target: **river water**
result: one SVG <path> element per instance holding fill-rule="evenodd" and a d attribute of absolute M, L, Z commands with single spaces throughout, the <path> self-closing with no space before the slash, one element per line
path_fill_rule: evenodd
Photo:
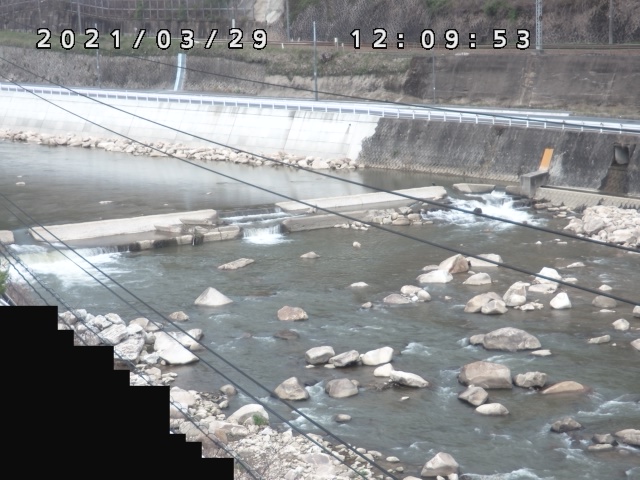
<path fill-rule="evenodd" d="M 554 312 L 547 306 L 551 296 L 537 295 L 546 308 L 533 312 L 510 311 L 501 317 L 463 313 L 465 302 L 478 293 L 494 291 L 502 295 L 513 282 L 530 280 L 527 276 L 504 268 L 475 269 L 491 273 L 492 286 L 462 286 L 467 274 L 457 274 L 450 284 L 427 286 L 432 302 L 385 307 L 381 299 L 415 280 L 425 265 L 436 264 L 451 255 L 447 251 L 374 229 L 367 231 L 332 229 L 286 235 L 266 227 L 241 240 L 136 252 L 117 252 L 107 248 L 84 247 L 80 250 L 90 261 L 163 314 L 183 309 L 191 318 L 182 328 L 202 328 L 206 345 L 271 390 L 292 375 L 309 385 L 310 399 L 295 406 L 346 441 L 401 458 L 408 474 L 418 475 L 424 462 L 441 450 L 450 453 L 473 479 L 640 479 L 640 456 L 637 449 L 619 448 L 605 454 L 585 451 L 592 435 L 640 427 L 640 356 L 629 344 L 639 331 L 617 332 L 610 326 L 614 319 L 625 318 L 638 328 L 640 320 L 632 318 L 630 305 L 619 304 L 615 313 L 600 313 L 590 304 L 594 295 L 566 287 L 574 308 Z M 170 159 L 138 157 L 105 152 L 0 142 L 0 191 L 43 225 L 211 208 L 226 210 L 271 205 L 280 198 Z M 565 276 L 575 276 L 580 284 L 594 289 L 605 283 L 613 287 L 613 293 L 640 303 L 637 284 L 640 256 L 581 242 L 558 243 L 557 236 L 490 221 L 472 221 L 464 214 L 452 212 L 433 215 L 433 226 L 397 227 L 399 231 L 472 253 L 498 253 L 508 263 L 537 272 L 544 266 L 556 268 Z M 1 199 L 0 230 L 13 229 L 18 243 L 11 249 L 73 308 L 84 308 L 95 315 L 116 312 L 127 320 L 140 316 L 59 254 L 30 240 L 24 224 L 6 209 L 7 203 Z M 509 366 L 513 375 L 530 371 L 546 371 L 550 383 L 572 379 L 590 387 L 588 394 L 554 397 L 519 388 L 489 391 L 491 401 L 501 402 L 511 413 L 504 417 L 482 417 L 456 396 L 463 389 L 456 379 L 461 365 L 478 360 L 489 360 Z M 331 345 L 337 353 L 355 349 L 362 353 L 387 345 L 394 349 L 394 369 L 420 374 L 432 384 L 427 389 L 378 389 L 384 380 L 373 376 L 373 366 L 341 369 L 305 368 L 304 351 L 319 345 Z M 300 199 L 360 193 L 367 189 L 304 172 L 226 164 L 208 164 L 209 167 Z M 316 431 L 304 418 L 287 410 L 280 403 L 208 351 L 202 351 L 200 363 L 171 369 L 179 374 L 176 386 L 212 392 L 229 381 L 210 369 L 208 363 L 302 428 Z M 506 326 L 521 328 L 538 337 L 553 354 L 548 357 L 485 350 L 468 344 L 467 337 Z M 561 229 L 567 222 L 514 207 L 505 195 L 463 196 L 450 193 L 456 204 L 473 208 L 479 205 L 488 213 Z M 392 190 L 435 184 L 448 187 L 458 179 L 385 171 L 362 170 L 342 173 L 347 178 Z M 325 381 L 343 376 L 360 381 L 360 394 L 346 399 L 330 399 L 323 390 Z M 210 285 L 235 300 L 231 305 L 215 308 L 194 307 L 193 300 Z M 310 320 L 290 324 L 277 320 L 276 311 L 284 305 L 301 306 Z M 585 427 L 574 435 L 550 433 L 550 424 L 568 414 Z M 238 271 L 219 271 L 216 266 L 243 257 L 255 259 L 255 263 Z M 295 330 L 301 338 L 287 341 L 272 336 L 286 327 Z M 611 334 L 611 344 L 587 345 L 589 337 Z M 340 426 L 331 420 L 336 413 L 348 413 L 353 420 Z M 232 401 L 230 411 L 252 400 L 242 393 Z M 322 258 L 304 261 L 299 255 L 314 250 Z M 567 264 L 583 261 L 585 268 L 566 269 Z M 146 307 L 136 304 L 149 319 L 155 316 Z M 369 286 L 356 289 L 349 285 L 363 281 Z M 371 310 L 359 308 L 366 301 L 374 302 Z"/>

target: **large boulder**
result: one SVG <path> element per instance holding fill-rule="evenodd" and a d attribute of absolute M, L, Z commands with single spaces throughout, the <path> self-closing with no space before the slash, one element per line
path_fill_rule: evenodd
<path fill-rule="evenodd" d="M 389 363 L 384 364 L 378 367 L 374 370 L 373 375 L 377 377 L 390 377 L 391 372 L 395 370 L 394 369 L 393 366 Z"/>
<path fill-rule="evenodd" d="M 329 359 L 335 356 L 335 350 L 330 346 L 321 346 L 312 348 L 305 352 L 305 358 L 306 362 L 312 365 L 320 364 L 328 362 Z"/>
<path fill-rule="evenodd" d="M 617 302 L 613 299 L 608 297 L 602 296 L 597 296 L 593 299 L 592 303 L 595 307 L 607 309 L 613 308 L 617 306 Z"/>
<path fill-rule="evenodd" d="M 477 256 L 481 258 L 480 259 L 473 257 L 467 257 L 467 259 L 470 263 L 471 268 L 475 268 L 482 267 L 480 268 L 493 267 L 498 267 L 499 265 L 481 259 L 484 259 L 490 260 L 496 262 L 503 263 L 503 260 L 501 256 L 496 254 L 481 254 Z"/>
<path fill-rule="evenodd" d="M 226 419 L 228 423 L 235 423 L 240 425 L 251 424 L 255 424 L 257 421 L 263 423 L 269 423 L 269 416 L 263 406 L 258 404 L 249 404 L 240 408 Z"/>
<path fill-rule="evenodd" d="M 363 365 L 375 366 L 387 363 L 391 361 L 393 356 L 393 348 L 386 346 L 375 350 L 369 351 L 361 355 L 360 359 Z"/>
<path fill-rule="evenodd" d="M 552 424 L 550 430 L 556 433 L 564 433 L 570 431 L 578 430 L 582 428 L 582 425 L 574 419 L 570 417 L 564 417 Z"/>
<path fill-rule="evenodd" d="M 553 268 L 544 267 L 540 270 L 539 275 L 542 275 L 551 279 L 562 280 L 562 276 Z M 532 283 L 539 284 L 552 284 L 557 285 L 557 282 L 550 280 L 546 278 L 539 277 L 535 277 Z"/>
<path fill-rule="evenodd" d="M 582 393 L 586 391 L 586 387 L 578 382 L 572 381 L 563 381 L 545 388 L 540 392 L 543 394 L 565 394 Z"/>
<path fill-rule="evenodd" d="M 420 474 L 423 477 L 429 477 L 446 476 L 458 473 L 459 465 L 451 455 L 443 452 L 439 452 L 430 460 L 425 464 Z"/>
<path fill-rule="evenodd" d="M 334 356 L 329 359 L 329 363 L 333 365 L 338 368 L 350 366 L 358 363 L 360 356 L 359 352 L 355 350 L 351 350 Z"/>
<path fill-rule="evenodd" d="M 490 416 L 499 416 L 508 415 L 509 413 L 508 409 L 499 403 L 486 403 L 479 406 L 474 410 L 480 414 Z"/>
<path fill-rule="evenodd" d="M 279 320 L 284 321 L 296 321 L 309 319 L 307 314 L 301 307 L 295 307 L 285 306 L 278 310 L 277 315 Z"/>
<path fill-rule="evenodd" d="M 526 388 L 542 387 L 546 384 L 547 378 L 547 374 L 541 372 L 535 371 L 527 372 L 523 374 L 519 374 L 514 377 L 514 384 L 519 387 Z"/>
<path fill-rule="evenodd" d="M 410 387 L 423 388 L 429 386 L 429 382 L 424 379 L 418 375 L 412 373 L 393 370 L 390 374 L 390 380 L 395 383 L 406 386 Z"/>
<path fill-rule="evenodd" d="M 554 297 L 550 302 L 551 308 L 556 309 L 569 309 L 573 307 L 566 292 L 561 292 Z"/>
<path fill-rule="evenodd" d="M 481 311 L 483 306 L 493 300 L 503 300 L 500 296 L 494 292 L 489 292 L 481 294 L 475 296 L 468 301 L 465 306 L 464 312 L 471 313 L 476 313 Z"/>
<path fill-rule="evenodd" d="M 468 386 L 473 385 L 488 389 L 494 388 L 499 389 L 504 388 L 508 389 L 512 388 L 512 382 L 510 369 L 506 366 L 490 362 L 482 361 L 477 361 L 463 366 L 458 377 L 460 383 Z"/>
<path fill-rule="evenodd" d="M 488 397 L 488 394 L 484 388 L 473 385 L 470 385 L 465 391 L 461 392 L 458 396 L 459 399 L 467 402 L 476 407 L 481 405 L 485 403 Z"/>
<path fill-rule="evenodd" d="M 626 429 L 615 432 L 614 435 L 619 442 L 638 447 L 640 447 L 640 429 Z"/>
<path fill-rule="evenodd" d="M 482 343 L 485 349 L 492 350 L 498 350 L 514 352 L 514 351 L 539 349 L 541 345 L 538 339 L 525 331 L 511 327 L 505 327 L 493 331 L 484 335 Z"/>
<path fill-rule="evenodd" d="M 425 283 L 447 283 L 452 281 L 453 279 L 452 275 L 448 271 L 437 269 L 421 275 L 417 277 L 417 281 L 422 284 Z"/>
<path fill-rule="evenodd" d="M 335 379 L 328 381 L 325 387 L 325 391 L 330 397 L 335 398 L 344 398 L 352 396 L 358 394 L 358 388 L 356 384 L 350 380 L 345 378 L 340 379 Z"/>
<path fill-rule="evenodd" d="M 157 332 L 155 335 L 154 350 L 158 355 L 162 359 L 170 365 L 179 365 L 192 363 L 197 361 L 200 359 L 189 351 L 189 350 L 179 343 L 179 341 L 170 335 L 164 332 Z"/>
<path fill-rule="evenodd" d="M 481 313 L 487 315 L 505 314 L 508 310 L 504 301 L 500 300 L 491 300 L 483 305 L 481 309 Z"/>
<path fill-rule="evenodd" d="M 477 286 L 482 285 L 491 284 L 491 278 L 489 274 L 483 272 L 472 275 L 463 282 L 464 285 L 468 285 Z"/>
<path fill-rule="evenodd" d="M 511 307 L 520 306 L 526 303 L 527 299 L 527 288 L 531 284 L 524 282 L 515 282 L 507 291 L 503 296 L 503 300 L 505 301 L 506 305 Z"/>
<path fill-rule="evenodd" d="M 209 287 L 195 300 L 194 304 L 201 306 L 220 306 L 228 304 L 233 303 L 233 301 L 213 287 Z"/>
<path fill-rule="evenodd" d="M 456 255 L 448 258 L 439 264 L 439 270 L 443 270 L 452 274 L 459 273 L 467 272 L 469 269 L 469 262 L 461 253 Z"/>
<path fill-rule="evenodd" d="M 275 393 L 280 399 L 297 401 L 300 400 L 307 400 L 310 396 L 308 392 L 296 377 L 291 377 L 283 382 L 275 389 Z"/>
<path fill-rule="evenodd" d="M 412 303 L 410 299 L 400 294 L 394 293 L 387 296 L 383 299 L 383 303 L 392 304 L 405 304 Z"/>

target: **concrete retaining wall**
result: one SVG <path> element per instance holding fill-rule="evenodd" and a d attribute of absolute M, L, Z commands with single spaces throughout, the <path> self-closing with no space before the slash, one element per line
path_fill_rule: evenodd
<path fill-rule="evenodd" d="M 260 109 L 256 108 L 228 107 L 179 103 L 164 103 L 128 100 L 99 99 L 104 102 L 153 121 L 223 144 L 259 153 L 272 153 L 283 151 L 293 154 L 318 156 L 325 159 L 347 157 L 355 160 L 360 152 L 362 140 L 374 133 L 378 118 L 365 115 Z M 79 133 L 95 136 L 114 137 L 114 134 L 60 109 L 29 93 L 17 92 L 0 92 L 0 127 L 11 129 L 21 129 L 56 134 Z M 46 99 L 90 120 L 136 140 L 151 141 L 181 142 L 190 145 L 207 145 L 204 141 L 146 121 L 97 103 L 84 97 L 61 97 L 54 95 L 41 95 Z"/>
<path fill-rule="evenodd" d="M 605 187 L 614 193 L 640 195 L 640 137 L 622 135 L 537 129 L 510 128 L 499 126 L 418 121 L 382 118 L 379 122 L 374 135 L 364 140 L 359 162 L 369 167 L 420 171 L 464 176 L 512 182 L 518 182 L 520 175 L 538 170 L 545 147 L 554 149 L 549 170 L 548 185 L 598 190 Z M 629 164 L 613 166 L 615 145 L 623 145 L 630 153 Z M 620 168 L 624 170 L 624 175 L 619 173 Z"/>

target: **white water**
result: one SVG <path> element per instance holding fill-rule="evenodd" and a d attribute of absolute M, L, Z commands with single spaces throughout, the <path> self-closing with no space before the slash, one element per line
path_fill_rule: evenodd
<path fill-rule="evenodd" d="M 498 191 L 493 191 L 492 193 L 480 195 L 468 195 L 463 199 L 454 199 L 451 205 L 455 207 L 467 210 L 472 212 L 475 208 L 480 208 L 483 214 L 518 222 L 526 222 L 530 224 L 537 224 L 538 222 L 527 209 L 514 207 L 514 200 L 504 192 Z M 485 224 L 495 230 L 500 229 L 504 229 L 514 227 L 512 225 L 455 210 L 448 209 L 426 213 L 422 215 L 424 220 L 442 221 L 461 226 Z"/>
<path fill-rule="evenodd" d="M 265 227 L 251 227 L 243 229 L 243 241 L 254 244 L 265 245 L 273 245 L 283 243 L 290 241 L 286 236 L 282 234 L 280 224 L 278 224 Z"/>
<path fill-rule="evenodd" d="M 28 270 L 11 258 L 11 262 L 15 268 L 10 271 L 12 279 L 19 282 L 23 280 L 20 273 L 30 279 L 30 272 L 37 274 L 54 275 L 67 286 L 94 281 L 85 270 L 98 277 L 103 277 L 96 269 L 82 259 L 85 258 L 94 265 L 109 274 L 125 272 L 119 260 L 121 255 L 115 247 L 81 248 L 74 251 L 66 249 L 56 250 L 37 245 L 10 245 L 10 249 L 24 264 L 28 265 Z"/>

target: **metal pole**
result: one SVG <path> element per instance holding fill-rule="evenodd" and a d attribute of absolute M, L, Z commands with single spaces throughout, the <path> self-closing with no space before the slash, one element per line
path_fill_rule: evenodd
<path fill-rule="evenodd" d="M 542 0 L 536 0 L 536 50 L 540 52 L 542 51 Z"/>
<path fill-rule="evenodd" d="M 435 63 L 436 59 L 435 54 L 435 44 L 433 49 L 432 47 L 432 71 L 433 91 L 433 99 L 434 105 L 436 102 L 436 80 Z"/>
<path fill-rule="evenodd" d="M 99 49 L 96 49 L 97 63 L 97 71 L 98 87 L 101 88 L 101 81 L 100 62 L 100 56 Z M 94 23 L 94 25 L 97 31 L 97 23 Z"/>
<path fill-rule="evenodd" d="M 81 24 L 81 18 L 80 7 L 80 3 L 81 2 L 77 1 L 77 8 L 78 26 L 78 34 L 80 34 L 82 33 Z"/>
<path fill-rule="evenodd" d="M 316 23 L 314 20 L 313 25 L 313 32 L 314 54 L 314 73 L 315 95 L 315 99 L 317 102 L 318 98 L 317 73 L 317 50 L 316 27 Z"/>
<path fill-rule="evenodd" d="M 290 27 L 290 15 L 289 4 L 289 0 L 286 0 L 285 6 L 286 10 L 286 22 L 287 40 L 291 42 Z"/>
<path fill-rule="evenodd" d="M 610 0 L 609 3 L 609 44 L 613 44 L 613 0 Z"/>

